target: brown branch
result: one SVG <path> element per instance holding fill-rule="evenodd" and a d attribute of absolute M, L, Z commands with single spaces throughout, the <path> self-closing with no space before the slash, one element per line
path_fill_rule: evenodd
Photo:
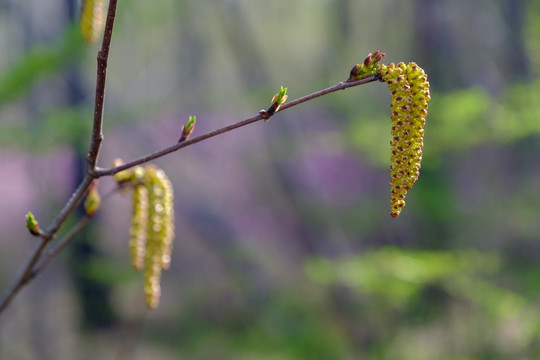
<path fill-rule="evenodd" d="M 117 0 L 110 0 L 105 29 L 101 50 L 98 52 L 97 61 L 97 71 L 95 96 L 94 119 L 91 146 L 87 157 L 89 173 L 92 173 L 96 166 L 101 145 L 104 137 L 102 132 L 103 116 L 103 108 L 105 97 L 106 76 L 110 46 L 114 26 L 114 22 L 116 14 Z"/>
<path fill-rule="evenodd" d="M 64 248 L 74 239 L 76 235 L 86 227 L 92 218 L 92 216 L 86 215 L 80 219 L 78 223 L 73 226 L 63 237 L 54 244 L 50 246 L 46 253 L 42 254 L 39 260 L 28 274 L 29 280 L 34 278 L 42 272 L 45 268 L 60 252 Z M 122 188 L 117 187 L 102 196 L 102 203 L 116 193 Z"/>
<path fill-rule="evenodd" d="M 272 107 L 267 111 L 262 111 L 256 116 L 216 130 L 189 140 L 183 141 L 151 154 L 135 160 L 121 166 L 108 169 L 100 169 L 96 167 L 103 138 L 102 128 L 108 60 L 116 13 L 117 0 L 110 0 L 102 46 L 97 56 L 97 68 L 95 100 L 93 128 L 90 148 L 87 156 L 88 166 L 88 173 L 72 195 L 51 225 L 43 232 L 39 234 L 40 242 L 31 255 L 17 278 L 0 301 L 0 315 L 7 308 L 14 298 L 24 286 L 42 272 L 45 268 L 73 239 L 90 221 L 91 217 L 87 216 L 82 219 L 60 240 L 44 254 L 44 252 L 58 231 L 79 204 L 95 179 L 103 176 L 112 175 L 122 170 L 147 162 L 183 148 L 263 119 L 268 120 L 276 111 Z M 357 81 L 346 81 L 297 99 L 281 106 L 281 111 L 321 96 L 340 90 L 378 80 L 377 76 L 371 76 Z"/>
<path fill-rule="evenodd" d="M 262 111 L 257 115 L 252 117 L 185 141 L 180 142 L 156 152 L 117 167 L 106 169 L 100 169 L 95 166 L 103 137 L 101 132 L 103 113 L 103 105 L 108 51 L 110 44 L 110 38 L 112 34 L 112 25 L 116 4 L 116 0 L 111 0 L 109 10 L 113 9 L 113 15 L 108 15 L 106 32 L 102 49 L 98 56 L 98 71 L 96 89 L 96 106 L 91 147 L 88 156 L 89 165 L 87 174 L 83 180 L 54 221 L 40 237 L 42 241 L 36 248 L 16 280 L 6 293 L 0 302 L 0 315 L 21 289 L 31 280 L 41 273 L 44 269 L 61 250 L 70 243 L 73 239 L 91 219 L 91 217 L 85 217 L 76 225 L 44 255 L 45 250 L 60 228 L 81 201 L 95 178 L 111 175 L 140 164 L 145 163 L 188 146 L 261 120 L 267 120 L 277 112 Z M 357 81 L 346 81 L 291 101 L 281 106 L 279 111 L 283 111 L 297 105 L 324 95 L 341 90 L 379 80 L 378 76 L 371 76 Z"/>
<path fill-rule="evenodd" d="M 81 201 L 92 183 L 94 179 L 91 175 L 87 174 L 83 180 L 79 185 L 57 217 L 50 226 L 46 230 L 47 241 L 51 240 L 55 235 L 59 229 L 69 216 L 75 209 Z"/>
<path fill-rule="evenodd" d="M 0 315 L 6 309 L 16 295 L 34 276 L 32 271 L 34 267 L 42 257 L 44 251 L 68 217 L 73 212 L 84 196 L 95 178 L 93 172 L 96 166 L 99 152 L 103 138 L 102 130 L 103 114 L 103 107 L 105 96 L 106 73 L 111 40 L 112 36 L 116 12 L 117 0 L 110 0 L 102 45 L 101 49 L 98 53 L 97 60 L 96 96 L 95 99 L 94 120 L 91 144 L 87 159 L 88 161 L 88 173 L 67 202 L 56 218 L 46 231 L 39 235 L 42 240 L 29 258 L 19 275 L 0 301 Z"/>
<path fill-rule="evenodd" d="M 11 286 L 6 292 L 3 297 L 0 301 L 0 314 L 4 311 L 21 289 L 29 280 L 28 275 L 30 274 L 31 270 L 36 263 L 39 259 L 44 249 L 47 245 L 48 241 L 44 239 L 39 239 L 41 240 L 34 250 L 32 254 L 27 261 L 25 265 Z"/>
<path fill-rule="evenodd" d="M 84 179 L 68 201 L 56 219 L 47 230 L 46 235 L 49 239 L 52 239 L 60 227 L 80 202 L 88 190 L 95 177 L 93 173 L 98 157 L 99 152 L 103 138 L 102 130 L 103 116 L 103 108 L 105 96 L 106 74 L 111 41 L 116 13 L 117 0 L 110 0 L 104 34 L 101 50 L 98 52 L 97 61 L 97 69 L 95 99 L 94 117 L 92 139 L 89 152 L 87 156 L 88 164 L 88 172 Z"/>
<path fill-rule="evenodd" d="M 0 301 L 0 315 L 22 288 L 29 282 L 39 275 L 54 258 L 59 254 L 62 249 L 66 247 L 85 226 L 89 223 L 92 218 L 91 216 L 85 216 L 59 240 L 54 244 L 50 244 L 51 238 L 47 237 L 41 238 L 41 242 L 36 248 L 23 268 L 19 276 Z M 110 197 L 120 189 L 119 187 L 112 190 L 102 197 L 103 201 Z M 48 245 L 50 245 L 46 253 L 45 251 Z"/>
<path fill-rule="evenodd" d="M 68 233 L 63 236 L 60 240 L 50 247 L 48 251 L 41 257 L 39 262 L 33 267 L 32 271 L 28 273 L 26 282 L 31 280 L 41 273 L 50 262 L 58 255 L 60 251 L 66 247 L 85 226 L 89 223 L 92 218 L 91 216 L 86 215 L 74 226 L 70 229 Z"/>
<path fill-rule="evenodd" d="M 199 142 L 250 124 L 262 120 L 268 120 L 272 114 L 262 111 L 257 115 L 252 117 L 224 127 L 196 137 L 186 141 L 174 144 L 163 149 L 121 165 L 119 166 L 106 169 L 101 169 L 97 168 L 93 174 L 98 178 L 104 176 L 112 175 L 120 171 L 145 163 Z M 342 82 L 330 87 L 307 95 L 291 101 L 282 105 L 277 113 L 285 110 L 305 102 L 327 94 L 379 80 L 376 74 L 357 81 L 348 81 Z"/>

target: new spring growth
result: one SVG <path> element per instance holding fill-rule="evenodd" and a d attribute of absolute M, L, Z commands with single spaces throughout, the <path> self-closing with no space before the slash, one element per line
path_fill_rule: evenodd
<path fill-rule="evenodd" d="M 26 216 L 26 226 L 30 233 L 35 236 L 38 236 L 40 231 L 39 224 L 32 213 L 28 212 Z"/>
<path fill-rule="evenodd" d="M 288 88 L 283 88 L 283 86 L 281 86 L 279 92 L 273 96 L 272 100 L 271 101 L 272 105 L 266 110 L 260 110 L 259 112 L 262 116 L 264 118 L 265 122 L 268 121 L 271 116 L 278 111 L 280 106 L 286 101 L 288 97 L 286 94 Z"/>
<path fill-rule="evenodd" d="M 189 116 L 188 122 L 184 125 L 182 125 L 181 132 L 181 136 L 178 142 L 181 143 L 179 142 L 187 141 L 191 135 L 194 129 L 196 122 L 196 117 L 194 116 Z"/>
<path fill-rule="evenodd" d="M 84 202 L 84 207 L 85 211 L 88 216 L 93 216 L 94 214 L 99 208 L 101 202 L 101 198 L 97 189 L 97 180 L 94 180 L 91 185 L 88 192 L 87 196 Z"/>
<path fill-rule="evenodd" d="M 360 80 L 369 76 L 376 75 L 380 67 L 380 61 L 386 54 L 377 50 L 373 53 L 371 53 L 367 56 L 362 64 L 357 64 L 351 69 L 349 79 L 348 77 L 347 82 L 355 81 Z"/>
<path fill-rule="evenodd" d="M 283 86 L 281 86 L 279 92 L 273 96 L 271 103 L 273 104 L 271 105 L 276 107 L 275 108 L 272 113 L 274 113 L 278 111 L 280 106 L 286 101 L 288 97 L 286 94 L 288 88 L 283 88 Z M 270 113 L 270 110 L 267 111 Z"/>

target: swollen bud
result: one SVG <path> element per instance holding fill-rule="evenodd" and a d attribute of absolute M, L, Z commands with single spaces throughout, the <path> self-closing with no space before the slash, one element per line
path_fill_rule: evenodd
<path fill-rule="evenodd" d="M 375 75 L 380 67 L 379 62 L 386 54 L 377 50 L 373 53 L 370 53 L 364 60 L 362 64 L 358 64 L 353 67 L 350 72 L 349 77 L 346 81 L 348 82 L 360 80 L 369 76 Z"/>
<path fill-rule="evenodd" d="M 178 142 L 181 143 L 179 142 L 187 141 L 191 135 L 194 129 L 196 122 L 196 117 L 194 116 L 189 116 L 188 122 L 184 125 L 182 125 L 181 132 L 181 136 Z"/>
<path fill-rule="evenodd" d="M 118 172 L 113 175 L 114 179 L 117 183 L 121 185 L 122 184 L 131 181 L 131 180 L 133 176 L 133 172 L 131 169 L 127 169 Z M 117 167 L 122 165 L 125 163 L 119 158 L 117 158 L 113 160 L 112 167 Z"/>
<path fill-rule="evenodd" d="M 101 198 L 97 189 L 97 180 L 94 180 L 90 186 L 87 196 L 84 202 L 84 207 L 85 211 L 88 216 L 93 216 L 94 214 L 99 208 L 101 202 Z"/>
<path fill-rule="evenodd" d="M 39 224 L 32 213 L 28 212 L 26 216 L 26 226 L 30 233 L 35 236 L 38 236 L 40 231 Z"/>

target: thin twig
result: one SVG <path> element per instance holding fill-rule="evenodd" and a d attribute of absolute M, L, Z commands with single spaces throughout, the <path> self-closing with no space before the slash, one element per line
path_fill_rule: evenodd
<path fill-rule="evenodd" d="M 102 49 L 98 56 L 98 79 L 96 87 L 96 110 L 94 121 L 94 128 L 91 147 L 88 157 L 89 166 L 88 173 L 59 214 L 43 235 L 41 244 L 36 249 L 25 266 L 21 274 L 8 290 L 0 303 L 0 315 L 11 302 L 15 296 L 29 281 L 37 276 L 67 244 L 72 241 L 75 236 L 92 218 L 85 217 L 52 248 L 43 256 L 43 252 L 56 233 L 83 198 L 94 179 L 105 176 L 112 175 L 118 172 L 150 161 L 188 146 L 261 120 L 268 120 L 270 116 L 266 112 L 196 137 L 189 140 L 180 142 L 153 153 L 119 166 L 107 169 L 100 169 L 95 166 L 102 139 L 101 128 L 102 122 L 106 64 L 108 53 L 112 31 L 112 24 L 108 24 L 115 19 L 109 15 L 107 22 L 109 31 L 105 34 L 108 40 L 103 42 L 106 51 Z M 341 90 L 379 80 L 377 76 L 371 76 L 357 81 L 346 81 L 299 98 L 282 105 L 279 111 L 283 111 L 297 105 L 324 95 Z M 110 6 L 115 12 L 116 0 L 111 0 Z M 103 72 L 99 72 L 100 66 L 104 66 Z"/>
<path fill-rule="evenodd" d="M 59 254 L 62 249 L 66 247 L 85 226 L 89 223 L 92 218 L 91 216 L 84 216 L 72 229 L 54 244 L 50 244 L 50 239 L 41 239 L 40 243 L 36 248 L 21 272 L 12 286 L 7 292 L 0 302 L 0 314 L 6 308 L 21 289 L 29 282 L 39 275 L 54 258 Z M 121 189 L 116 187 L 101 197 L 103 202 Z M 50 245 L 48 251 L 44 252 L 48 244 Z"/>
<path fill-rule="evenodd" d="M 0 315 L 3 312 L 23 286 L 31 279 L 32 270 L 36 264 L 41 258 L 44 251 L 64 223 L 80 202 L 88 190 L 93 181 L 96 177 L 93 173 L 97 160 L 103 137 L 102 131 L 103 107 L 105 96 L 106 74 L 108 59 L 116 12 L 117 0 L 110 0 L 109 5 L 104 35 L 101 49 L 98 53 L 97 60 L 98 64 L 97 69 L 96 93 L 92 139 L 88 157 L 88 173 L 62 209 L 57 217 L 44 233 L 40 235 L 42 239 L 41 243 L 36 248 L 23 268 L 20 274 L 1 300 L 0 301 Z"/>
<path fill-rule="evenodd" d="M 116 13 L 117 0 L 110 0 L 105 29 L 101 50 L 98 52 L 97 61 L 98 64 L 97 69 L 96 85 L 94 115 L 94 120 L 91 144 L 87 160 L 88 162 L 89 173 L 92 173 L 95 168 L 103 139 L 102 127 L 103 119 L 103 108 L 105 97 L 105 91 L 107 67 L 111 40 L 113 32 Z"/>
<path fill-rule="evenodd" d="M 47 241 L 51 240 L 65 221 L 66 221 L 69 216 L 75 209 L 79 203 L 80 203 L 94 179 L 91 175 L 87 174 L 83 180 L 79 185 L 57 217 L 50 226 L 46 230 Z"/>
<path fill-rule="evenodd" d="M 87 174 L 77 189 L 73 194 L 51 226 L 47 230 L 46 235 L 52 239 L 54 235 L 80 202 L 86 193 L 95 177 L 93 173 L 103 138 L 102 130 L 103 116 L 103 108 L 105 96 L 106 77 L 106 73 L 110 48 L 116 13 L 117 0 L 110 0 L 109 5 L 102 46 L 98 52 L 97 61 L 97 69 L 95 99 L 94 118 L 93 124 L 92 139 L 89 152 L 87 157 L 88 163 L 88 172 Z"/>
<path fill-rule="evenodd" d="M 224 127 L 196 137 L 186 141 L 174 144 L 163 149 L 121 165 L 119 166 L 106 169 L 101 169 L 97 168 L 94 173 L 95 177 L 100 177 L 114 174 L 118 172 L 150 161 L 176 151 L 180 149 L 194 144 L 210 138 L 253 123 L 262 120 L 268 120 L 268 116 L 265 117 L 262 113 L 252 117 Z M 360 80 L 348 82 L 342 82 L 330 87 L 307 95 L 291 101 L 281 106 L 278 112 L 281 112 L 292 107 L 324 95 L 341 90 L 379 80 L 377 76 L 370 76 Z"/>
<path fill-rule="evenodd" d="M 73 226 L 62 238 L 50 246 L 48 250 L 42 255 L 39 261 L 35 265 L 32 269 L 32 271 L 28 274 L 29 280 L 34 278 L 42 272 L 45 268 L 60 252 L 64 248 L 74 239 L 77 234 L 85 228 L 93 217 L 86 215 L 80 219 L 78 223 Z M 120 187 L 116 187 L 104 195 L 102 197 L 102 204 L 109 198 L 120 190 Z"/>
<path fill-rule="evenodd" d="M 40 239 L 40 243 L 36 247 L 23 268 L 11 286 L 6 292 L 0 302 L 0 314 L 7 308 L 13 299 L 21 289 L 28 281 L 28 276 L 31 271 L 33 267 L 39 259 L 44 249 L 49 242 L 44 239 Z"/>
<path fill-rule="evenodd" d="M 82 229 L 90 221 L 91 217 L 85 217 L 76 225 L 58 242 L 44 254 L 44 252 L 60 228 L 81 201 L 94 180 L 100 177 L 114 174 L 120 171 L 152 160 L 207 139 L 247 125 L 263 119 L 267 120 L 274 114 L 264 111 L 253 117 L 199 136 L 187 141 L 183 141 L 151 154 L 135 160 L 121 166 L 107 169 L 98 169 L 96 166 L 103 138 L 102 126 L 103 122 L 103 110 L 105 97 L 106 79 L 108 60 L 116 13 L 117 0 L 110 0 L 102 45 L 97 57 L 97 68 L 94 117 L 91 144 L 87 158 L 88 164 L 88 171 L 85 177 L 53 222 L 40 236 L 41 241 L 30 257 L 17 278 L 0 301 L 0 315 L 4 311 L 18 293 L 31 279 L 35 278 Z M 377 76 L 372 76 L 356 81 L 347 81 L 305 96 L 283 105 L 280 112 L 299 104 L 336 91 L 378 80 Z"/>
<path fill-rule="evenodd" d="M 63 236 L 60 240 L 50 247 L 48 251 L 43 254 L 40 261 L 36 264 L 32 271 L 28 274 L 26 282 L 34 278 L 42 272 L 45 268 L 59 253 L 62 250 L 69 244 L 90 221 L 93 217 L 86 215 L 74 226 L 70 229 L 68 233 Z"/>

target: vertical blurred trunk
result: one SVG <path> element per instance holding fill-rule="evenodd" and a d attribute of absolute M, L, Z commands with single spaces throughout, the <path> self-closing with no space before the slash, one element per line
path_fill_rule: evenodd
<path fill-rule="evenodd" d="M 98 279 L 93 278 L 89 270 L 96 261 L 102 257 L 96 245 L 95 236 L 92 236 L 93 228 L 92 223 L 78 235 L 77 239 L 69 248 L 69 264 L 74 283 L 81 307 L 80 312 L 82 325 L 89 330 L 93 330 L 111 326 L 115 324 L 117 318 L 110 301 L 111 286 Z M 64 72 L 67 85 L 66 102 L 68 107 L 76 107 L 83 104 L 85 96 L 79 68 L 72 66 Z M 74 163 L 74 183 L 79 184 L 85 175 L 87 163 L 85 142 L 75 141 L 72 145 L 75 154 Z M 66 0 L 67 14 L 67 23 L 76 21 L 78 10 L 78 0 Z M 78 218 L 84 216 L 84 211 L 80 206 L 75 213 Z"/>
<path fill-rule="evenodd" d="M 414 44 L 410 44 L 414 50 L 414 60 L 424 67 L 430 78 L 430 83 L 433 88 L 445 91 L 461 87 L 464 85 L 453 71 L 449 71 L 449 64 L 458 64 L 457 60 L 460 55 L 451 32 L 451 28 L 444 22 L 439 20 L 439 14 L 444 13 L 444 0 L 416 0 L 414 14 L 415 14 L 414 25 Z"/>
<path fill-rule="evenodd" d="M 503 15 L 506 21 L 508 27 L 507 46 L 504 47 L 508 50 L 504 59 L 504 67 L 509 77 L 515 80 L 525 80 L 531 77 L 530 61 L 527 55 L 524 36 L 525 16 L 527 12 L 527 3 L 523 0 L 504 0 L 503 5 Z"/>

